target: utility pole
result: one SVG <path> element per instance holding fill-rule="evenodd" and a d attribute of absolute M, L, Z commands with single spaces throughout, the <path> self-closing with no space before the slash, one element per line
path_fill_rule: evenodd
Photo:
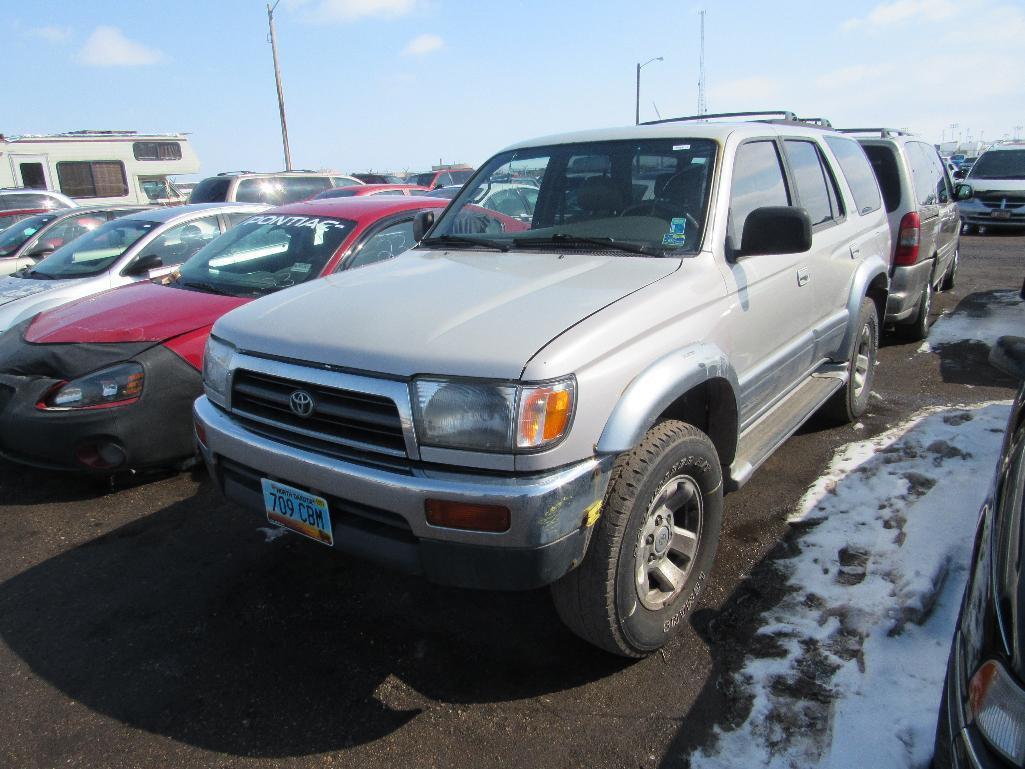
<path fill-rule="evenodd" d="M 640 124 L 639 114 L 640 96 L 640 83 L 641 69 L 654 61 L 663 61 L 663 57 L 659 57 L 653 58 L 643 63 L 644 64 L 638 62 L 636 66 L 636 88 L 635 111 L 635 126 Z"/>
<path fill-rule="evenodd" d="M 280 0 L 276 0 L 272 7 L 268 2 L 267 9 L 270 41 L 272 49 L 273 62 L 279 108 L 285 165 L 285 170 L 291 171 L 292 167 L 287 130 L 286 117 L 282 86 L 277 53 L 275 32 L 273 18 L 273 12 Z"/>
<path fill-rule="evenodd" d="M 707 113 L 707 107 L 705 93 L 705 38 L 704 27 L 706 10 L 702 9 L 700 12 L 700 43 L 699 66 L 698 97 L 698 114 L 703 115 Z"/>

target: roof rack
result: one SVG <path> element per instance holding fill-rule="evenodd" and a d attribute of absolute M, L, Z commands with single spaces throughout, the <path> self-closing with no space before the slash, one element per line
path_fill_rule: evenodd
<path fill-rule="evenodd" d="M 826 118 L 820 117 L 803 117 L 795 119 L 799 122 L 817 126 L 826 129 L 833 129 L 831 121 Z"/>
<path fill-rule="evenodd" d="M 676 117 L 643 122 L 641 125 L 654 125 L 675 122 L 684 122 L 693 121 L 697 122 L 715 119 L 743 117 L 766 116 L 777 116 L 787 121 L 796 121 L 797 117 L 792 111 L 782 110 L 771 110 L 769 111 L 763 111 L 716 113 L 709 113 L 701 115 L 696 115 Z"/>
<path fill-rule="evenodd" d="M 910 132 L 894 128 L 878 127 L 873 127 L 869 128 L 845 128 L 837 129 L 840 133 L 851 134 L 879 134 L 881 138 L 886 138 L 892 136 L 909 136 L 914 134 Z"/>
<path fill-rule="evenodd" d="M 251 174 L 255 172 L 247 170 L 240 170 L 238 171 L 228 171 L 218 172 L 216 176 L 224 176 L 240 174 Z"/>

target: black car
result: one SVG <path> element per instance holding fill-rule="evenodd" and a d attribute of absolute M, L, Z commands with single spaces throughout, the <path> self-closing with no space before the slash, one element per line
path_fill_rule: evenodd
<path fill-rule="evenodd" d="M 953 641 L 939 714 L 933 766 L 937 769 L 972 767 L 994 768 L 1025 767 L 1025 383 L 1014 402 L 994 483 L 982 509 L 974 546 L 971 571 Z"/>

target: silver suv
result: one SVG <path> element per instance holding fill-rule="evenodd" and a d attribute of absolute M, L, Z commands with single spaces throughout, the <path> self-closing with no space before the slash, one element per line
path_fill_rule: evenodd
<path fill-rule="evenodd" d="M 880 185 L 889 221 L 892 242 L 891 281 L 884 323 L 894 323 L 898 335 L 911 340 L 924 339 L 928 333 L 928 318 L 934 291 L 953 289 L 959 257 L 960 218 L 953 193 L 953 184 L 935 147 L 921 138 L 896 129 L 869 128 L 865 129 L 842 129 L 843 133 L 857 136 L 872 164 Z"/>
<path fill-rule="evenodd" d="M 309 199 L 330 188 L 364 184 L 352 176 L 304 171 L 296 171 L 273 173 L 244 172 L 224 172 L 196 183 L 189 196 L 189 203 L 237 202 L 258 203 L 277 206 Z"/>
<path fill-rule="evenodd" d="M 995 145 L 983 153 L 971 168 L 963 183 L 956 186 L 961 219 L 967 234 L 981 227 L 986 229 L 1011 227 L 1020 228 L 1025 227 L 1025 142 L 1008 142 Z"/>
<path fill-rule="evenodd" d="M 716 122 L 737 113 L 541 138 L 509 147 L 486 162 L 437 220 L 424 211 L 417 218 L 419 246 L 387 262 L 318 280 L 254 301 L 217 321 L 204 357 L 205 394 L 194 406 L 197 441 L 214 480 L 226 495 L 281 525 L 347 553 L 449 585 L 509 591 L 550 585 L 560 617 L 579 636 L 618 655 L 641 656 L 659 648 L 680 627 L 708 580 L 722 524 L 724 489 L 739 487 L 781 443 L 818 409 L 843 422 L 867 410 L 888 283 L 890 234 L 876 178 L 859 143 L 782 113 L 777 120 Z M 532 219 L 527 223 L 480 206 L 498 180 L 527 176 L 541 179 Z"/>

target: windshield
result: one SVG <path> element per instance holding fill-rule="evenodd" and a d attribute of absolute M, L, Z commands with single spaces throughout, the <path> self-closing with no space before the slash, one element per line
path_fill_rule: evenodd
<path fill-rule="evenodd" d="M 57 218 L 57 214 L 40 214 L 26 218 L 7 228 L 0 231 L 0 257 L 5 257 L 14 253 L 30 238 L 46 225 Z"/>
<path fill-rule="evenodd" d="M 1025 149 L 1020 150 L 1000 150 L 987 152 L 980 156 L 971 169 L 970 178 L 977 179 L 1025 179 Z"/>
<path fill-rule="evenodd" d="M 256 215 L 244 221 L 203 248 L 182 265 L 175 286 L 238 296 L 256 296 L 301 283 L 317 277 L 355 226 L 355 222 L 333 218 L 306 216 Z"/>
<path fill-rule="evenodd" d="M 654 139 L 583 143 L 531 148 L 503 153 L 489 160 L 473 182 L 461 191 L 430 233 L 431 237 L 470 243 L 475 240 L 513 249 L 582 247 L 590 249 L 619 248 L 657 255 L 692 253 L 699 248 L 704 228 L 716 149 L 715 143 L 705 139 Z M 523 178 L 541 179 L 539 187 L 510 181 Z"/>
<path fill-rule="evenodd" d="M 97 275 L 109 268 L 137 241 L 160 226 L 157 222 L 129 219 L 119 219 L 109 222 L 63 246 L 42 260 L 28 273 L 27 277 L 41 276 L 51 278 L 79 278 Z"/>

